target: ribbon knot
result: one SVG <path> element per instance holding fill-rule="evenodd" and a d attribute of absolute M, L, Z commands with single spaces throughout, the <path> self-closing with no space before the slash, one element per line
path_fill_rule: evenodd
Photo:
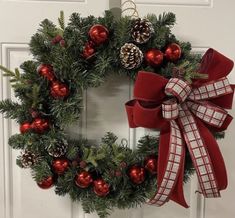
<path fill-rule="evenodd" d="M 162 205 L 170 199 L 185 207 L 188 207 L 183 194 L 183 185 L 184 169 L 185 151 L 187 147 L 197 174 L 201 193 L 206 197 L 220 197 L 220 190 L 225 189 L 227 185 L 227 176 L 224 161 L 216 141 L 211 131 L 224 131 L 230 123 L 232 118 L 224 108 L 228 109 L 231 108 L 233 99 L 233 88 L 226 77 L 233 68 L 233 62 L 229 59 L 213 49 L 209 49 L 203 57 L 201 64 L 200 73 L 207 74 L 209 79 L 201 80 L 195 80 L 191 85 L 185 81 L 178 78 L 167 79 L 157 74 L 148 72 L 139 72 L 135 83 L 134 92 L 135 99 L 126 103 L 126 108 L 130 127 L 134 128 L 139 127 L 160 129 L 160 138 L 158 156 L 158 164 L 157 191 L 155 195 L 149 202 L 151 204 Z"/>
<path fill-rule="evenodd" d="M 171 96 L 173 96 L 177 98 L 180 103 L 185 101 L 186 99 L 189 95 L 192 89 L 189 83 L 178 78 L 171 78 L 166 85 L 165 90 L 166 95 Z"/>
<path fill-rule="evenodd" d="M 162 114 L 165 119 L 170 120 L 175 119 L 177 118 L 179 114 L 179 110 L 177 100 L 180 103 L 184 102 L 189 95 L 192 89 L 189 83 L 186 82 L 178 78 L 170 78 L 168 82 L 165 87 L 165 94 L 168 96 L 173 96 L 173 98 L 165 101 L 162 104 Z"/>

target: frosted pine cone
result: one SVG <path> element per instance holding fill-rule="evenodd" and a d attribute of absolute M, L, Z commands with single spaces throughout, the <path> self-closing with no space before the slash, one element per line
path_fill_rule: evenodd
<path fill-rule="evenodd" d="M 120 57 L 121 63 L 125 69 L 131 69 L 138 68 L 141 64 L 143 60 L 143 54 L 142 52 L 137 46 L 132 43 L 126 43 L 121 47 L 120 52 Z"/>
<path fill-rule="evenodd" d="M 136 43 L 142 44 L 147 42 L 151 37 L 154 32 L 154 29 L 152 23 L 146 19 L 143 19 L 139 18 L 134 21 L 133 26 L 131 30 L 131 35 L 133 39 Z"/>

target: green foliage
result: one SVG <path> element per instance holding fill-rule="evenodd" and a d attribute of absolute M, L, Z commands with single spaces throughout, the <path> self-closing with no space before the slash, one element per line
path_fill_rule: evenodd
<path fill-rule="evenodd" d="M 12 101 L 13 100 L 7 99 L 0 102 L 0 112 L 5 114 L 5 117 L 8 118 L 12 119 L 16 119 L 20 116 L 22 112 L 20 108 L 20 104 L 17 103 Z"/>
<path fill-rule="evenodd" d="M 60 17 L 58 18 L 58 22 L 61 29 L 64 30 L 65 28 L 65 23 L 64 16 L 64 12 L 62 11 L 60 11 Z"/>
<path fill-rule="evenodd" d="M 51 168 L 49 164 L 46 160 L 42 160 L 42 159 L 36 163 L 32 168 L 32 175 L 36 182 L 39 182 L 46 178 L 50 176 L 53 176 L 53 171 L 52 173 Z"/>

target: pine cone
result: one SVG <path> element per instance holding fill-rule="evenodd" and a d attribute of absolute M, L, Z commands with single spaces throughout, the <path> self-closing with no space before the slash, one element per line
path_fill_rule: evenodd
<path fill-rule="evenodd" d="M 28 150 L 24 150 L 26 151 L 22 152 L 20 157 L 19 158 L 21 164 L 23 168 L 28 168 L 34 165 L 38 160 L 38 156 L 32 152 Z"/>
<path fill-rule="evenodd" d="M 120 55 L 121 63 L 122 64 L 124 68 L 128 69 L 132 69 L 136 68 L 140 66 L 143 60 L 143 54 L 141 50 L 135 45 L 132 43 L 126 43 L 121 47 L 120 51 Z"/>
<path fill-rule="evenodd" d="M 146 19 L 143 19 L 139 18 L 134 21 L 133 26 L 131 30 L 131 35 L 133 39 L 136 43 L 142 44 L 147 42 L 151 37 L 154 31 L 154 29 L 152 23 Z"/>
<path fill-rule="evenodd" d="M 57 157 L 55 158 L 63 156 L 67 151 L 68 147 L 68 143 L 66 141 L 60 141 L 62 142 L 57 142 L 50 144 L 47 148 L 47 152 L 53 157 Z"/>

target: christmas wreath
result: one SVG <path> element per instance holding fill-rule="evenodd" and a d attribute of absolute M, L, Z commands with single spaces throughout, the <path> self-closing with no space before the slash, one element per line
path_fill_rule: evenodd
<path fill-rule="evenodd" d="M 21 167 L 31 169 L 33 177 L 40 188 L 47 189 L 54 185 L 56 194 L 61 195 L 69 194 L 73 200 L 81 201 L 84 210 L 87 214 L 96 211 L 100 217 L 106 217 L 113 208 L 132 208 L 146 202 L 161 206 L 170 199 L 187 208 L 183 193 L 183 182 L 187 182 L 191 174 L 196 171 L 199 181 L 201 193 L 206 197 L 219 197 L 219 191 L 226 188 L 227 183 L 225 166 L 215 138 L 221 138 L 232 118 L 223 108 L 232 108 L 233 89 L 226 77 L 233 67 L 232 61 L 213 49 L 209 49 L 203 57 L 192 53 L 190 43 L 180 41 L 172 34 L 171 29 L 175 23 L 175 14 L 165 13 L 158 16 L 152 15 L 142 18 L 122 17 L 116 20 L 110 10 L 106 11 L 104 17 L 95 18 L 94 16 L 83 18 L 77 13 L 72 14 L 69 23 L 65 26 L 63 12 L 59 18 L 59 28 L 47 19 L 42 22 L 38 31 L 31 39 L 30 46 L 34 59 L 25 62 L 21 65 L 22 73 L 17 69 L 13 71 L 1 66 L 4 75 L 9 77 L 16 96 L 19 101 L 15 102 L 9 99 L 0 102 L 0 110 L 8 118 L 16 120 L 20 126 L 20 133 L 10 136 L 9 144 L 12 148 L 23 150 L 16 163 Z M 139 126 L 147 128 L 160 130 L 160 136 L 145 135 L 138 141 L 137 149 L 133 150 L 118 142 L 115 134 L 108 132 L 96 145 L 87 138 L 71 139 L 66 131 L 67 127 L 79 119 L 82 109 L 82 99 L 84 90 L 101 85 L 112 72 L 126 76 L 135 81 L 134 99 L 125 104 L 130 127 L 134 128 Z"/>

